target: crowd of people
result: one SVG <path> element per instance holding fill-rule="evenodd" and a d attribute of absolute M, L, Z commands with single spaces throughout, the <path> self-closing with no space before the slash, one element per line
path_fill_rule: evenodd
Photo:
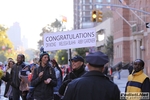
<path fill-rule="evenodd" d="M 120 91 L 117 85 L 106 76 L 107 72 L 105 66 L 108 65 L 109 61 L 108 56 L 103 53 L 99 51 L 94 53 L 90 53 L 84 58 L 78 55 L 74 56 L 73 58 L 69 60 L 71 63 L 71 71 L 67 70 L 67 74 L 64 74 L 64 73 L 55 59 L 50 59 L 50 57 L 48 53 L 44 51 L 43 50 L 39 57 L 39 60 L 38 58 L 34 58 L 33 60 L 33 64 L 29 65 L 25 64 L 25 57 L 22 53 L 17 55 L 17 59 L 16 63 L 12 58 L 9 58 L 7 62 L 8 62 L 6 69 L 1 76 L 1 81 L 5 82 L 6 86 L 5 87 L 4 97 L 8 98 L 10 100 L 20 100 L 20 96 L 23 100 L 120 100 Z M 140 59 L 136 59 L 133 63 L 133 69 L 128 78 L 128 80 L 125 91 L 126 93 L 131 92 L 146 92 L 150 93 L 150 80 L 148 76 L 143 72 L 144 66 L 144 61 Z M 85 59 L 86 61 L 86 66 L 85 63 Z"/>

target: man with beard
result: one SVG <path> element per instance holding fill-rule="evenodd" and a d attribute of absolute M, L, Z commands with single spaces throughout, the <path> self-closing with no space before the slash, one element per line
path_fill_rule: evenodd
<path fill-rule="evenodd" d="M 149 93 L 150 96 L 150 93 L 150 81 L 149 77 L 143 72 L 144 66 L 145 65 L 144 61 L 140 59 L 136 59 L 133 64 L 133 71 L 128 77 L 128 81 L 126 85 L 126 90 L 125 88 L 126 93 L 139 93 L 144 92 L 142 93 L 146 92 Z M 149 99 L 146 100 L 150 100 L 150 98 L 149 96 Z M 137 99 L 139 100 L 141 98 Z M 134 100 L 133 98 L 132 100 Z"/>

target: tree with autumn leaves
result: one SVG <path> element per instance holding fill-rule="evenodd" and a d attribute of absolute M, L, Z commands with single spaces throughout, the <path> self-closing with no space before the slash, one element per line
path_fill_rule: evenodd
<path fill-rule="evenodd" d="M 7 58 L 12 57 L 10 58 L 15 58 L 16 56 L 16 54 L 14 50 L 13 44 L 9 39 L 6 33 L 6 32 L 8 28 L 7 29 L 4 25 L 0 25 L 0 62 L 3 62 L 7 60 Z"/>

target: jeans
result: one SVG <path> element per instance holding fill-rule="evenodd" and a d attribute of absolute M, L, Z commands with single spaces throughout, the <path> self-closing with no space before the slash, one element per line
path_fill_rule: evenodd
<path fill-rule="evenodd" d="M 118 79 L 120 79 L 121 78 L 120 71 L 118 71 Z"/>
<path fill-rule="evenodd" d="M 20 100 L 20 90 L 13 87 L 12 86 L 13 95 L 12 99 L 13 97 L 13 100 Z"/>

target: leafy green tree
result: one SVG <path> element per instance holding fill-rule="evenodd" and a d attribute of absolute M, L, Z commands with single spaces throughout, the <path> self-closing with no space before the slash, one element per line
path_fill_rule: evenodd
<path fill-rule="evenodd" d="M 58 64 L 63 65 L 64 64 L 68 64 L 68 55 L 67 50 L 59 50 L 56 52 L 56 56 L 55 57 L 58 63 Z"/>
<path fill-rule="evenodd" d="M 55 28 L 56 30 L 57 31 L 61 31 L 62 29 L 62 23 L 60 21 L 59 22 L 57 18 L 52 24 L 51 22 L 51 26 L 54 32 Z"/>
<path fill-rule="evenodd" d="M 8 28 L 6 28 L 2 25 L 0 25 L 0 57 L 1 61 L 5 61 L 8 57 L 12 57 L 14 56 L 10 54 L 14 54 L 14 48 L 12 43 L 9 39 L 6 33 L 7 29 Z"/>
<path fill-rule="evenodd" d="M 0 52 L 0 62 L 2 62 L 6 61 L 7 57 L 6 59 L 5 52 Z"/>
<path fill-rule="evenodd" d="M 111 65 L 113 62 L 113 53 L 114 55 L 113 46 L 113 36 L 111 35 L 112 36 L 108 36 L 106 42 L 106 44 L 104 46 L 104 53 L 107 54 L 110 60 Z"/>
<path fill-rule="evenodd" d="M 77 54 L 78 55 L 82 56 L 84 59 L 86 55 L 86 52 L 89 52 L 89 48 L 76 48 L 75 50 Z"/>
<path fill-rule="evenodd" d="M 57 31 L 63 31 L 63 29 L 61 21 L 60 22 L 57 18 L 55 21 L 50 24 L 48 24 L 44 27 L 42 29 L 42 33 L 41 31 L 40 35 L 42 38 L 42 39 L 38 41 L 38 48 L 40 48 L 43 44 L 43 34 L 46 33 L 51 33 Z"/>

